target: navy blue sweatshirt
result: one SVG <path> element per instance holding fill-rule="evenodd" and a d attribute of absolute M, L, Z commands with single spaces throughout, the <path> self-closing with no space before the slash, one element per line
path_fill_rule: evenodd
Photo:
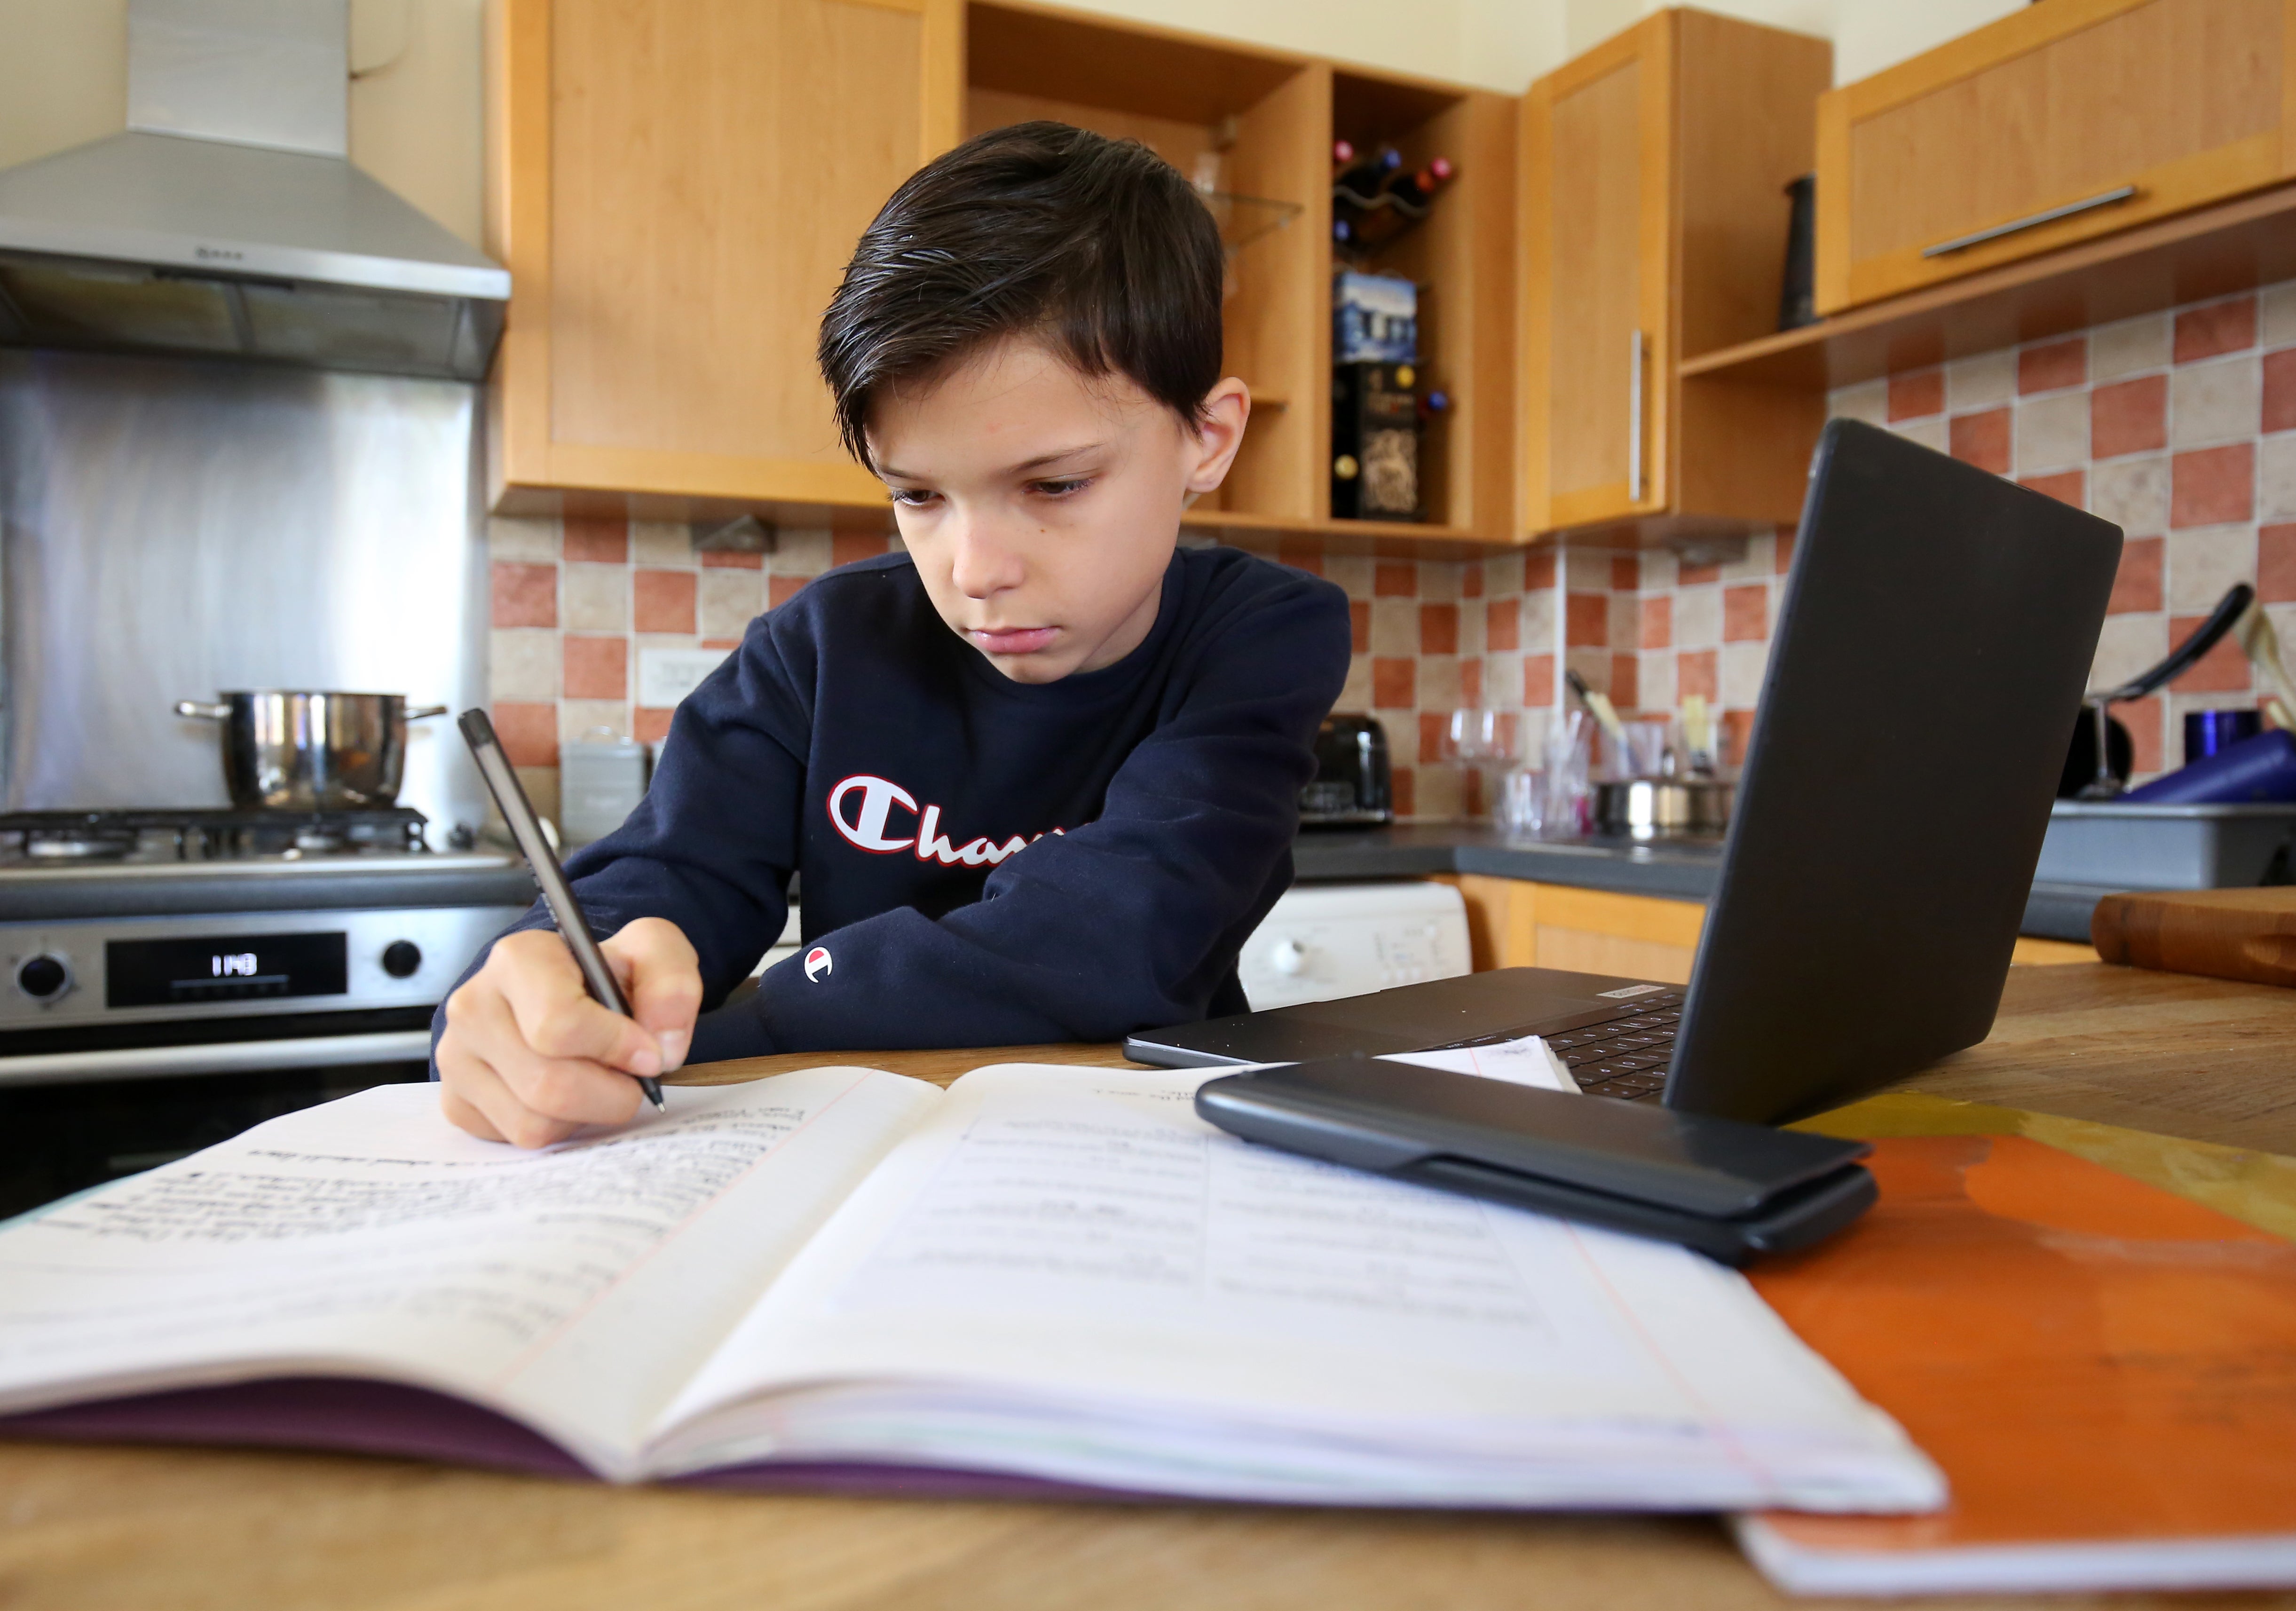
<path fill-rule="evenodd" d="M 1119 663 L 1042 686 L 1008 680 L 939 618 L 908 557 L 894 554 L 832 571 L 750 625 L 741 648 L 679 706 L 650 792 L 622 827 L 569 859 L 569 877 L 601 937 L 643 916 L 668 918 L 698 949 L 705 999 L 690 1061 L 790 1051 L 1111 1040 L 1134 1031 L 1246 1009 L 1234 966 L 1242 942 L 1290 883 L 1299 791 L 1313 774 L 1312 736 L 1346 677 L 1352 636 L 1345 595 L 1331 583 L 1233 549 L 1177 551 L 1151 635 Z M 764 974 L 757 991 L 720 1007 L 783 928 L 791 874 L 800 874 L 803 948 Z M 539 905 L 517 928 L 548 925 Z"/>

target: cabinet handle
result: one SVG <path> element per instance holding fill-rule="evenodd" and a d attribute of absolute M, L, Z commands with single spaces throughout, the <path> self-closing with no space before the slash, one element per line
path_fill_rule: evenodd
<path fill-rule="evenodd" d="M 1645 335 L 1638 327 L 1630 333 L 1629 420 L 1628 476 L 1629 503 L 1641 503 L 1644 495 L 1644 399 L 1645 359 Z"/>
<path fill-rule="evenodd" d="M 1922 249 L 1921 256 L 1925 259 L 1939 257 L 2096 209 L 2120 204 L 2136 197 L 2139 192 L 2135 185 L 2124 185 L 2095 195 L 2046 210 L 2010 221 L 1945 241 Z"/>

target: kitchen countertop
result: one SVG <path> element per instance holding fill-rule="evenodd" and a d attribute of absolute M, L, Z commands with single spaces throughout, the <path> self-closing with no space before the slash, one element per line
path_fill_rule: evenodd
<path fill-rule="evenodd" d="M 1328 883 L 1457 873 L 1512 878 L 1617 892 L 1702 902 L 1710 900 L 1718 875 L 1723 842 L 1718 838 L 1642 842 L 1592 836 L 1560 841 L 1513 844 L 1493 826 L 1472 824 L 1407 824 L 1383 829 L 1304 829 L 1294 842 L 1295 876 L 1299 883 Z M 2020 931 L 2028 935 L 2087 943 L 2091 913 L 2109 888 L 2061 884 L 2035 884 Z"/>

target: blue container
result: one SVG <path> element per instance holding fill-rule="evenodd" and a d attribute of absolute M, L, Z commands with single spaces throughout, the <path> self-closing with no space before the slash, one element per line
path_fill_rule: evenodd
<path fill-rule="evenodd" d="M 2251 708 L 2188 712 L 2183 719 L 2183 760 L 2186 765 L 2220 752 L 2234 744 L 2257 736 L 2262 730 L 2261 713 Z"/>
<path fill-rule="evenodd" d="M 2296 801 L 2296 738 L 2276 727 L 2247 739 L 2122 795 L 2120 799 L 2133 803 L 2222 804 Z"/>

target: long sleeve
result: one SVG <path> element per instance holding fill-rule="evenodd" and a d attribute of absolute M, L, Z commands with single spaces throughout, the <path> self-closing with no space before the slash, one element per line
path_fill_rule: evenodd
<path fill-rule="evenodd" d="M 1346 677 L 1351 629 L 1344 594 L 1323 580 L 1225 549 L 1177 555 L 1151 639 L 1117 666 L 1036 686 L 1009 683 L 939 621 L 906 555 L 860 563 L 824 576 L 752 626 L 739 651 L 679 708 L 650 793 L 621 828 L 569 859 L 570 880 L 602 936 L 646 916 L 676 924 L 699 952 L 705 1006 L 691 1056 L 695 1061 L 777 1052 L 1112 1039 L 1131 1031 L 1242 1008 L 1234 966 L 1242 943 L 1288 884 L 1299 791 L 1313 773 L 1313 734 Z M 755 991 L 727 1000 L 783 927 L 792 875 L 800 880 L 805 954 L 767 971 Z M 547 925 L 538 907 L 518 927 Z"/>
<path fill-rule="evenodd" d="M 933 917 L 913 907 L 886 910 L 808 941 L 807 954 L 768 969 L 755 995 L 705 1022 L 695 1056 L 718 1057 L 807 1048 L 857 1048 L 1115 1039 L 1136 1029 L 1201 1018 L 1231 978 L 1241 944 L 1289 883 L 1299 792 L 1313 775 L 1312 736 L 1346 677 L 1351 634 L 1344 597 L 1335 587 L 1305 579 L 1234 619 L 1204 650 L 1176 708 L 1117 767 L 1095 820 L 1037 840 L 989 873 L 978 900 Z"/>
<path fill-rule="evenodd" d="M 798 860 L 798 821 L 803 796 L 808 713 L 769 616 L 754 622 L 742 647 L 678 708 L 660 768 L 640 805 L 617 831 L 574 852 L 566 862 L 567 875 L 594 933 L 603 939 L 639 917 L 661 917 L 676 925 L 698 950 L 706 1005 L 714 1005 L 749 974 L 786 923 L 788 887 Z M 554 926 L 548 910 L 539 900 L 504 933 Z M 455 989 L 482 967 L 492 944 L 475 956 Z M 443 1003 L 433 1019 L 433 1048 L 446 1025 Z"/>

